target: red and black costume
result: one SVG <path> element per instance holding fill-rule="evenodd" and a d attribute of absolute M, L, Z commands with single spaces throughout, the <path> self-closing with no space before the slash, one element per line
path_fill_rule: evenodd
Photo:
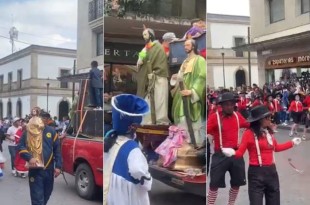
<path fill-rule="evenodd" d="M 299 124 L 301 122 L 301 118 L 303 113 L 303 106 L 301 102 L 296 100 L 292 101 L 288 110 L 290 113 L 291 111 L 291 113 L 294 123 Z"/>
<path fill-rule="evenodd" d="M 237 111 L 241 113 L 244 118 L 247 118 L 248 117 L 247 104 L 249 103 L 249 99 L 242 97 L 240 97 L 238 102 L 237 103 Z"/>
<path fill-rule="evenodd" d="M 278 99 L 276 97 L 273 101 L 275 113 L 274 115 L 275 121 L 276 124 L 280 124 L 281 122 L 281 121 L 280 118 L 281 120 L 280 114 L 281 116 L 281 112 L 283 109 L 281 103 L 282 102 Z"/>
<path fill-rule="evenodd" d="M 242 157 L 246 150 L 248 150 L 249 156 L 248 183 L 249 183 L 248 188 L 250 204 L 263 204 L 263 197 L 265 194 L 266 205 L 280 205 L 280 188 L 278 174 L 276 169 L 274 156 L 274 152 L 278 152 L 283 151 L 289 149 L 293 147 L 293 142 L 291 141 L 282 144 L 278 144 L 272 133 L 269 135 L 271 143 L 268 141 L 268 137 L 266 133 L 262 133 L 258 138 L 250 128 L 244 132 L 241 143 L 238 150 L 236 152 L 234 157 L 238 158 Z"/>
<path fill-rule="evenodd" d="M 256 107 L 260 105 L 263 105 L 263 102 L 260 100 L 262 99 L 256 98 L 252 104 L 251 106 L 252 108 Z"/>
<path fill-rule="evenodd" d="M 304 108 L 306 115 L 306 119 L 305 126 L 307 129 L 310 125 L 310 111 L 309 113 L 310 105 L 310 95 L 307 95 L 303 101 Z"/>

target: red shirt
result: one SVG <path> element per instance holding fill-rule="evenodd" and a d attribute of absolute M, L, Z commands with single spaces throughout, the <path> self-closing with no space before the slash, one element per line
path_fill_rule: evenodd
<path fill-rule="evenodd" d="M 200 55 L 204 58 L 206 59 L 207 52 L 205 47 L 204 49 L 201 50 L 199 54 Z"/>
<path fill-rule="evenodd" d="M 221 118 L 222 136 L 223 147 L 228 148 L 237 148 L 238 146 L 238 134 L 240 130 L 238 130 L 238 125 L 236 116 L 233 114 L 229 116 L 223 116 L 222 112 L 219 112 L 220 118 Z M 214 138 L 214 150 L 216 151 L 220 151 L 219 129 L 216 112 L 215 114 L 210 115 L 208 120 L 207 123 L 207 133 L 213 136 Z M 249 124 L 243 116 L 238 112 L 236 112 L 237 115 L 239 120 L 239 124 L 240 128 L 248 128 L 250 124 Z"/>
<path fill-rule="evenodd" d="M 254 100 L 253 104 L 250 106 L 253 108 L 260 105 L 262 105 L 264 104 L 260 101 L 262 100 L 257 99 L 255 100 Z"/>
<path fill-rule="evenodd" d="M 240 99 L 237 103 L 238 112 L 239 111 L 246 110 L 248 101 L 246 101 L 248 100 L 244 98 L 240 98 Z"/>
<path fill-rule="evenodd" d="M 288 111 L 298 112 L 302 112 L 303 110 L 303 106 L 301 102 L 299 101 L 294 100 L 294 101 L 291 102 L 290 106 Z"/>
<path fill-rule="evenodd" d="M 276 140 L 272 134 L 273 142 L 273 146 L 269 145 L 267 139 L 266 135 L 262 135 L 264 136 L 258 138 L 259 146 L 261 154 L 262 161 L 262 165 L 266 166 L 274 164 L 273 153 L 274 151 L 277 152 L 283 151 L 293 147 L 293 143 L 292 141 L 288 141 L 282 144 L 278 144 Z M 255 139 L 254 134 L 252 130 L 249 129 L 244 132 L 241 143 L 238 150 L 236 152 L 235 157 L 237 158 L 241 158 L 244 154 L 246 150 L 248 150 L 249 156 L 249 164 L 252 165 L 258 166 L 259 164 L 257 151 L 255 143 Z"/>
<path fill-rule="evenodd" d="M 308 108 L 310 108 L 310 95 L 307 95 L 305 99 L 303 100 L 303 104 Z"/>
<path fill-rule="evenodd" d="M 268 101 L 267 102 L 266 101 L 264 105 L 267 106 L 270 112 L 273 113 L 275 112 L 275 108 L 273 103 Z"/>
<path fill-rule="evenodd" d="M 279 112 L 283 109 L 281 105 L 279 100 L 278 99 L 274 99 L 273 101 L 275 109 L 275 112 Z"/>
<path fill-rule="evenodd" d="M 214 104 L 210 104 L 209 108 L 209 112 L 208 115 L 210 115 L 216 112 L 217 110 L 217 108 L 218 106 Z"/>

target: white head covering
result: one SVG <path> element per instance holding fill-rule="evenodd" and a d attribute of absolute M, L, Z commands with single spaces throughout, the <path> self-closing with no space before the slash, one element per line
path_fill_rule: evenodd
<path fill-rule="evenodd" d="M 171 32 L 168 32 L 164 34 L 162 38 L 163 40 L 168 41 L 172 41 L 176 39 L 176 37 L 175 33 Z"/>

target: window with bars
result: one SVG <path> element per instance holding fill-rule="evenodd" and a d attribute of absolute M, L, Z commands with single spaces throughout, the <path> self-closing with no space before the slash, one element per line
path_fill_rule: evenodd
<path fill-rule="evenodd" d="M 103 0 L 93 0 L 89 2 L 89 22 L 97 19 L 101 17 L 103 17 Z"/>
<path fill-rule="evenodd" d="M 2 74 L 0 77 L 0 92 L 4 91 L 3 90 L 4 82 L 4 77 Z"/>
<path fill-rule="evenodd" d="M 97 33 L 96 44 L 96 55 L 98 56 L 103 55 L 103 47 L 104 43 L 103 32 L 99 33 Z"/>
<path fill-rule="evenodd" d="M 9 100 L 7 103 L 7 117 L 12 117 L 12 102 Z"/>
<path fill-rule="evenodd" d="M 234 37 L 234 41 L 235 47 L 237 47 L 245 44 L 245 39 L 242 37 Z M 244 55 L 243 51 L 237 51 L 235 52 L 236 56 L 237 57 L 244 57 Z"/>
<path fill-rule="evenodd" d="M 66 76 L 70 75 L 70 70 L 66 69 L 61 69 L 60 72 L 60 77 Z M 60 84 L 60 88 L 68 88 L 68 82 L 61 82 Z"/>
<path fill-rule="evenodd" d="M 310 1 L 308 0 L 301 0 L 301 14 L 309 13 L 310 9 Z"/>
<path fill-rule="evenodd" d="M 19 98 L 16 105 L 16 116 L 18 117 L 22 117 L 22 102 Z"/>
<path fill-rule="evenodd" d="M 269 5 L 270 23 L 274 23 L 285 19 L 285 7 L 284 0 L 268 0 Z"/>
<path fill-rule="evenodd" d="M 9 91 L 12 90 L 12 75 L 13 75 L 11 71 L 9 74 L 8 72 L 8 89 Z"/>
<path fill-rule="evenodd" d="M 23 72 L 22 74 L 22 69 L 21 69 L 17 71 L 17 85 L 20 90 L 22 87 L 22 76 Z"/>

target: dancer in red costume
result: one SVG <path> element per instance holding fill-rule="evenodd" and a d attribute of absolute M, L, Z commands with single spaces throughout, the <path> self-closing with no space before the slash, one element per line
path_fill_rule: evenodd
<path fill-rule="evenodd" d="M 244 154 L 246 150 L 248 150 L 249 156 L 248 183 L 248 190 L 250 202 L 250 205 L 263 205 L 263 198 L 265 197 L 265 205 L 280 205 L 280 190 L 278 173 L 275 165 L 274 152 L 280 152 L 291 148 L 295 145 L 300 144 L 301 140 L 300 138 L 295 138 L 282 144 L 278 144 L 273 134 L 273 130 L 270 128 L 271 124 L 271 113 L 266 106 L 257 106 L 251 110 L 251 114 L 248 120 L 250 123 L 250 129 L 246 130 L 243 135 L 241 144 L 237 150 L 230 148 L 223 148 L 222 151 L 224 155 L 228 157 L 235 156 L 236 159 L 241 158 Z"/>
<path fill-rule="evenodd" d="M 294 132 L 297 136 L 298 127 L 301 122 L 301 118 L 303 113 L 303 106 L 301 101 L 300 100 L 301 95 L 297 93 L 297 94 L 294 95 L 295 100 L 291 102 L 290 106 L 288 110 L 290 112 L 293 119 L 294 124 L 293 124 L 291 129 L 290 136 L 291 138 L 294 134 Z"/>
<path fill-rule="evenodd" d="M 248 128 L 249 124 L 239 112 L 234 112 L 235 105 L 238 100 L 234 94 L 229 92 L 223 94 L 218 98 L 218 102 L 222 108 L 222 112 L 217 112 L 209 116 L 207 124 L 207 133 L 213 136 L 214 142 L 214 153 L 212 156 L 210 174 L 210 187 L 208 193 L 208 205 L 214 205 L 218 194 L 218 188 L 226 188 L 225 179 L 226 172 L 230 172 L 231 180 L 230 182 L 231 186 L 229 193 L 229 198 L 228 205 L 234 205 L 239 191 L 239 187 L 246 185 L 245 172 L 245 164 L 243 158 L 239 159 L 229 158 L 225 156 L 222 152 L 222 147 L 229 147 L 234 149 L 238 149 L 239 142 L 240 138 L 239 134 L 240 128 Z"/>
<path fill-rule="evenodd" d="M 20 176 L 25 179 L 28 173 L 28 168 L 24 165 L 26 165 L 26 161 L 20 157 L 19 153 L 17 151 L 14 163 L 16 171 L 16 176 Z M 15 141 L 17 145 L 18 145 L 23 133 L 23 131 L 24 130 L 20 129 L 16 132 L 15 137 Z"/>

